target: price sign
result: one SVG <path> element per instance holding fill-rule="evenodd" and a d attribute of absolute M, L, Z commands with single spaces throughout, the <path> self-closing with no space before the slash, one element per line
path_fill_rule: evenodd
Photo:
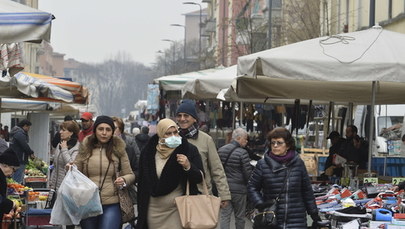
<path fill-rule="evenodd" d="M 378 178 L 376 177 L 367 177 L 363 179 L 363 183 L 365 184 L 367 183 L 378 184 Z"/>
<path fill-rule="evenodd" d="M 393 185 L 397 185 L 402 182 L 405 181 L 405 177 L 396 177 L 392 178 L 392 183 Z"/>

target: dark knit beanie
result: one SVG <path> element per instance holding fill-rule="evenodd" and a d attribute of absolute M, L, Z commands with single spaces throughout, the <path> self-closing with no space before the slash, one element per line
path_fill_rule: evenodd
<path fill-rule="evenodd" d="M 93 131 L 95 134 L 97 126 L 102 123 L 105 123 L 108 124 L 112 129 L 114 133 L 115 127 L 114 122 L 112 118 L 111 117 L 102 115 L 97 117 L 95 122 L 94 123 Z"/>
<path fill-rule="evenodd" d="M 198 119 L 197 113 L 196 111 L 195 102 L 191 100 L 187 99 L 185 100 L 183 100 L 181 104 L 179 106 L 177 110 L 176 114 L 181 113 L 185 113 L 190 115 L 196 119 L 197 121 Z"/>
<path fill-rule="evenodd" d="M 72 121 L 73 119 L 70 115 L 66 115 L 64 118 L 64 121 Z"/>
<path fill-rule="evenodd" d="M 20 164 L 17 156 L 15 152 L 10 148 L 4 151 L 4 152 L 0 154 L 0 163 L 5 164 L 11 166 L 20 166 Z"/>

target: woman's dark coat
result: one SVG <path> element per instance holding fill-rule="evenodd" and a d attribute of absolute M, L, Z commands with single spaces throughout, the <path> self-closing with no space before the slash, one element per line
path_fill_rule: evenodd
<path fill-rule="evenodd" d="M 138 207 L 138 212 L 137 229 L 148 229 L 147 220 L 147 215 L 150 196 L 157 197 L 166 195 L 176 189 L 179 184 L 182 186 L 183 192 L 185 195 L 186 183 L 188 177 L 190 184 L 190 194 L 198 194 L 197 184 L 202 182 L 202 177 L 200 171 L 204 171 L 201 158 L 197 148 L 191 144 L 184 138 L 182 138 L 182 144 L 175 149 L 169 158 L 161 174 L 160 180 L 157 176 L 155 162 L 156 146 L 158 143 L 158 136 L 154 135 L 142 151 L 140 158 L 138 188 Z M 176 154 L 182 154 L 186 155 L 191 165 L 190 170 L 185 171 L 182 166 L 178 164 Z"/>
<path fill-rule="evenodd" d="M 310 180 L 304 163 L 297 153 L 291 161 L 284 165 L 279 163 L 273 159 L 266 153 L 264 158 L 258 162 L 248 183 L 248 196 L 255 206 L 260 205 L 271 199 L 275 199 L 282 189 L 287 173 L 287 168 L 291 171 L 288 178 L 286 181 L 286 187 L 280 196 L 277 212 L 276 214 L 279 228 L 291 228 L 296 229 L 303 228 L 307 229 L 307 213 L 310 215 L 314 215 L 318 213 Z"/>
<path fill-rule="evenodd" d="M 7 214 L 12 210 L 13 206 L 13 202 L 9 199 L 7 199 L 7 182 L 6 177 L 1 169 L 0 170 L 0 213 L 1 219 L 0 217 L 0 222 L 2 222 L 3 214 Z"/>

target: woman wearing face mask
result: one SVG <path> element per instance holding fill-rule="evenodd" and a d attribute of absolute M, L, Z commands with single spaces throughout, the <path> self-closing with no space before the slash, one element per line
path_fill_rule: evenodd
<path fill-rule="evenodd" d="M 185 194 L 186 182 L 189 181 L 191 194 L 198 194 L 197 184 L 202 182 L 202 176 L 200 172 L 203 168 L 201 158 L 196 147 L 188 143 L 185 138 L 181 138 L 178 132 L 176 123 L 170 119 L 162 119 L 157 125 L 157 134 L 152 137 L 141 153 L 139 171 L 138 194 L 138 220 L 136 229 L 151 229 L 156 228 L 163 229 L 182 228 L 179 215 L 174 200 L 177 197 Z"/>

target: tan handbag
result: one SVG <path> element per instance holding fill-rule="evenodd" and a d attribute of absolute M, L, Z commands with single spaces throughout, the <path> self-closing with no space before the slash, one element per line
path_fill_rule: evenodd
<path fill-rule="evenodd" d="M 130 222 L 131 221 L 135 219 L 135 212 L 133 203 L 128 191 L 128 188 L 126 187 L 122 187 L 124 188 L 118 188 L 118 194 L 120 207 L 121 211 L 121 215 L 122 223 Z M 118 178 L 119 174 L 117 171 L 117 176 Z"/>
<path fill-rule="evenodd" d="M 189 195 L 189 181 L 187 181 L 186 195 L 177 197 L 175 198 L 175 202 L 180 216 L 182 227 L 188 229 L 207 229 L 216 228 L 218 223 L 220 206 L 221 201 L 219 197 L 216 197 L 208 194 L 208 190 L 205 181 L 204 176 L 201 171 L 203 178 L 203 188 L 204 193 L 200 195 Z"/>

